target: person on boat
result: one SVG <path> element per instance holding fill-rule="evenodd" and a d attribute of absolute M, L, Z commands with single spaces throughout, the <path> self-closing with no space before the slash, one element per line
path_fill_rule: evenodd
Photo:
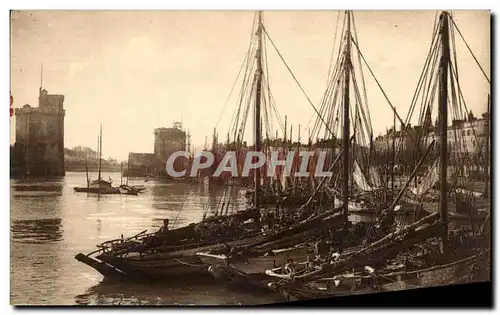
<path fill-rule="evenodd" d="M 168 226 L 169 222 L 169 219 L 164 219 L 163 221 L 163 225 L 158 232 L 160 234 L 166 234 L 169 230 Z"/>
<path fill-rule="evenodd" d="M 393 211 L 384 211 L 381 216 L 380 218 L 379 225 L 381 231 L 386 234 L 390 232 L 390 230 L 393 225 L 395 221 L 395 219 Z"/>

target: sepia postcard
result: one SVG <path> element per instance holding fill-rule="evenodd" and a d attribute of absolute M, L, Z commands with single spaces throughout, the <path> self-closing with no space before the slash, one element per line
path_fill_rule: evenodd
<path fill-rule="evenodd" d="M 403 306 L 417 295 L 451 285 L 483 293 L 468 297 L 469 302 L 491 295 L 491 11 L 101 11 L 13 10 L 10 14 L 10 299 L 11 305 L 333 305 L 361 304 L 375 294 L 394 294 L 391 305 Z M 447 300 L 447 293 L 431 293 L 442 301 Z M 455 297 L 456 307 L 468 301 Z"/>

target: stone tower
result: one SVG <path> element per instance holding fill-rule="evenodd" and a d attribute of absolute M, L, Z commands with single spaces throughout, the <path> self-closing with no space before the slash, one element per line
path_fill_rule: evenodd
<path fill-rule="evenodd" d="M 22 107 L 15 110 L 16 122 L 16 138 L 15 149 L 17 158 L 19 162 L 21 175 L 34 176 L 65 176 L 64 155 L 64 121 L 65 111 L 63 107 L 64 99 L 64 95 L 57 95 L 49 94 L 45 89 L 39 88 L 38 107 L 33 107 L 27 104 Z"/>
<path fill-rule="evenodd" d="M 154 149 L 154 153 L 161 161 L 166 161 L 171 154 L 177 151 L 186 151 L 186 138 L 187 140 L 186 132 L 182 129 L 182 125 L 178 122 L 174 122 L 173 128 L 156 128 L 154 131 L 155 138 Z"/>

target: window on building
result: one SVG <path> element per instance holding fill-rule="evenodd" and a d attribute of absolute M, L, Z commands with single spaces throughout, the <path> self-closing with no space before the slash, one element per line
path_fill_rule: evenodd
<path fill-rule="evenodd" d="M 468 130 L 467 132 L 467 136 L 470 136 L 471 132 L 471 130 Z"/>

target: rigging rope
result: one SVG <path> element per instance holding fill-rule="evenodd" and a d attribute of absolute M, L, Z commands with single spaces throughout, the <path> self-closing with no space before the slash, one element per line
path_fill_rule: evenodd
<path fill-rule="evenodd" d="M 318 115 L 319 116 L 321 117 L 318 111 L 298 81 L 288 65 L 284 59 L 282 55 L 276 46 L 268 33 L 266 28 L 262 25 L 262 29 L 271 43 L 274 48 L 282 61 L 285 65 L 287 69 L 290 73 L 292 77 L 303 93 L 307 99 L 310 104 Z M 321 118 L 326 127 L 327 127 L 332 134 L 333 136 L 333 134 L 327 125 L 325 121 Z"/>
<path fill-rule="evenodd" d="M 482 72 L 486 80 L 491 84 L 490 80 L 483 69 L 476 57 L 472 51 L 458 27 L 453 18 L 450 18 L 454 26 L 458 32 L 460 36 L 464 42 L 469 51 L 473 57 L 476 63 Z"/>
<path fill-rule="evenodd" d="M 217 127 L 221 119 L 226 107 L 235 87 L 242 70 L 244 66 L 247 62 L 251 49 L 252 40 L 251 42 L 250 40 L 249 48 L 248 48 L 244 58 L 237 75 L 231 89 L 229 94 L 223 106 L 223 108 L 216 123 L 216 127 Z M 254 37 L 255 29 L 255 23 L 257 15 L 257 13 L 254 14 L 253 22 L 253 26 L 250 38 Z"/>
<path fill-rule="evenodd" d="M 340 11 L 337 11 L 337 20 L 335 25 L 334 38 L 331 53 L 330 58 L 330 62 L 328 71 L 327 76 L 327 84 L 330 77 L 333 61 L 333 57 L 336 45 L 337 35 L 338 27 L 340 19 Z"/>
<path fill-rule="evenodd" d="M 189 195 L 190 190 L 193 184 L 193 182 L 190 182 L 190 183 L 187 190 L 186 191 L 186 195 L 184 200 L 181 206 L 181 207 L 178 212 L 177 215 L 174 220 L 172 224 L 172 228 L 174 227 L 177 220 L 180 214 L 181 210 L 182 210 L 187 199 Z"/>
<path fill-rule="evenodd" d="M 387 95 L 381 86 L 378 80 L 371 69 L 362 53 L 360 52 L 359 48 L 355 42 L 353 40 L 353 42 L 364 62 L 367 67 L 367 68 L 377 84 L 384 96 L 397 118 L 403 126 L 405 126 L 403 121 L 397 112 L 396 108 L 393 106 L 389 99 Z M 416 143 L 417 143 L 414 138 L 410 135 L 411 140 L 412 140 Z M 421 154 L 422 155 L 423 155 L 423 151 L 422 153 L 420 149 L 418 149 Z"/>

